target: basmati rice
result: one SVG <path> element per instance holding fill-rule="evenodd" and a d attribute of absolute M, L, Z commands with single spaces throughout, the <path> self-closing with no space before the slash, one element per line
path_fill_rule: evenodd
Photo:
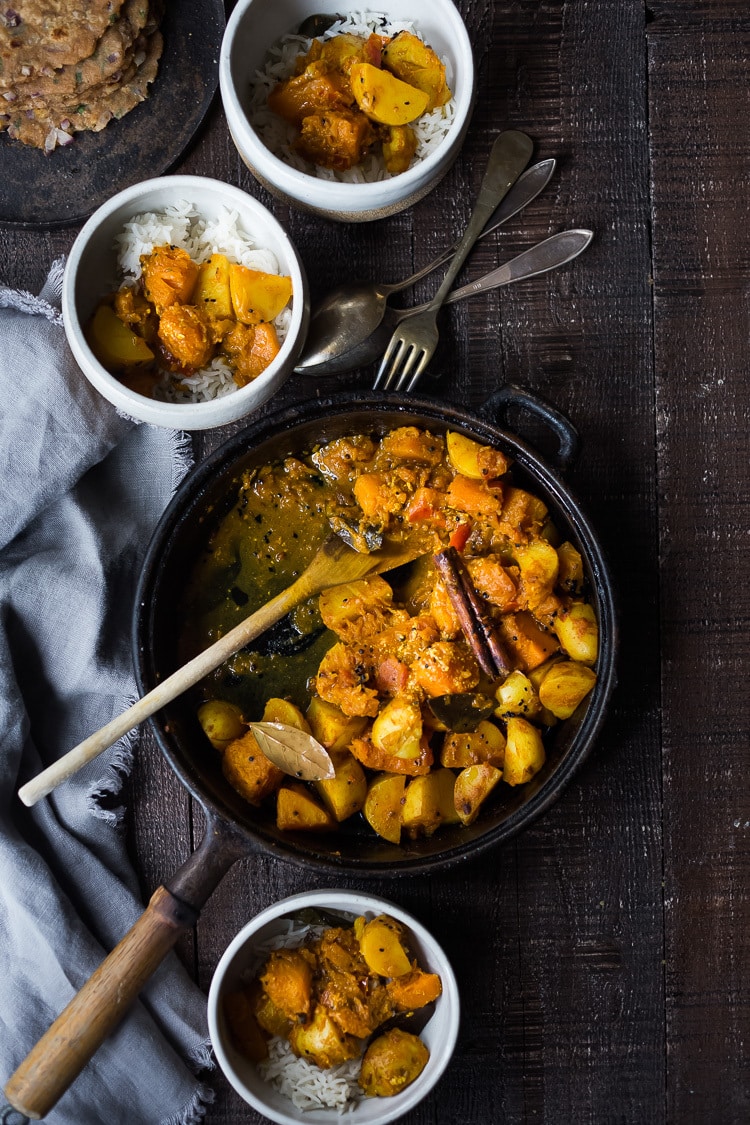
<path fill-rule="evenodd" d="M 181 200 L 159 212 L 147 212 L 134 216 L 115 239 L 118 266 L 125 284 L 131 284 L 141 277 L 140 258 L 158 246 L 169 245 L 184 249 L 197 264 L 203 263 L 214 253 L 222 253 L 233 263 L 255 270 L 277 274 L 281 272 L 276 255 L 268 249 L 256 246 L 243 228 L 237 211 L 223 205 L 215 219 L 204 219 L 189 201 Z M 166 371 L 152 393 L 155 399 L 181 404 L 206 401 L 232 393 L 238 389 L 229 364 L 218 355 L 204 368 L 190 376 L 178 376 Z M 288 332 L 291 319 L 291 309 L 288 305 L 273 322 L 281 344 Z"/>
<path fill-rule="evenodd" d="M 268 108 L 268 95 L 277 83 L 294 75 L 296 57 L 309 51 L 312 39 L 290 33 L 269 50 L 264 68 L 257 71 L 249 105 L 249 120 L 263 142 L 270 151 L 297 170 L 327 180 L 354 183 L 375 182 L 392 178 L 380 153 L 370 153 L 358 166 L 346 171 L 337 171 L 317 166 L 304 159 L 294 151 L 293 144 L 298 130 Z M 401 31 L 419 32 L 409 20 L 390 19 L 381 13 L 365 11 L 349 13 L 318 38 L 324 40 L 345 32 L 367 38 L 372 32 L 391 37 Z M 440 146 L 449 132 L 455 116 L 455 103 L 452 97 L 446 104 L 422 115 L 417 121 L 411 123 L 417 138 L 416 162 L 422 161 Z M 442 58 L 449 88 L 453 90 L 453 77 L 448 59 Z"/>

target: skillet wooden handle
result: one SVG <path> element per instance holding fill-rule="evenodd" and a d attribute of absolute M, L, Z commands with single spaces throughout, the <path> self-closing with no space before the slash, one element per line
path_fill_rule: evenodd
<path fill-rule="evenodd" d="M 121 1019 L 146 982 L 183 932 L 194 924 L 198 912 L 184 904 L 164 887 L 158 887 L 143 915 L 108 956 L 67 1006 L 11 1077 L 5 1087 L 6 1098 L 13 1107 L 31 1119 L 44 1118 Z"/>

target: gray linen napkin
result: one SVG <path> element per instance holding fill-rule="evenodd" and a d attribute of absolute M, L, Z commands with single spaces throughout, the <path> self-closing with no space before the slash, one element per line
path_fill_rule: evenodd
<path fill-rule="evenodd" d="M 28 811 L 16 796 L 18 786 L 117 714 L 136 696 L 129 646 L 129 617 L 140 560 L 157 521 L 191 460 L 186 436 L 124 419 L 84 379 L 67 348 L 59 306 L 63 262 L 55 263 L 40 298 L 0 287 L 0 855 L 0 1081 L 2 1085 L 91 973 L 143 911 L 137 880 L 127 858 L 120 811 L 102 810 L 98 798 L 117 791 L 132 759 L 132 740 L 123 740 L 36 807 Z M 201 1121 L 211 1092 L 199 1085 L 191 1070 L 210 1064 L 204 998 L 172 954 L 132 1010 L 46 1119 L 52 1125 L 184 1125 Z"/>

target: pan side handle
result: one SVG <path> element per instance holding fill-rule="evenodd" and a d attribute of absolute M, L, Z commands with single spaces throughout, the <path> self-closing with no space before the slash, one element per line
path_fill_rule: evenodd
<path fill-rule="evenodd" d="M 229 868 L 248 849 L 236 832 L 222 822 L 209 822 L 206 834 L 201 844 L 170 881 L 171 890 L 162 885 L 156 889 L 144 913 L 74 997 L 6 1083 L 4 1092 L 10 1107 L 31 1119 L 45 1118 L 110 1032 L 117 1026 L 150 977 L 182 934 L 194 925 L 204 902 Z"/>
<path fill-rule="evenodd" d="M 558 468 L 563 472 L 571 468 L 579 456 L 581 444 L 581 440 L 577 430 L 566 416 L 541 398 L 519 386 L 508 384 L 496 390 L 482 406 L 482 413 L 505 420 L 510 406 L 526 410 L 546 425 L 557 437 L 558 447 L 555 459 Z"/>

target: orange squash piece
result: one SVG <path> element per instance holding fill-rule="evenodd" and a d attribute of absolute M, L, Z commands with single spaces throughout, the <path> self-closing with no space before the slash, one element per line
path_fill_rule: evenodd
<path fill-rule="evenodd" d="M 556 637 L 542 629 L 528 612 L 524 611 L 516 614 L 509 614 L 501 618 L 498 623 L 502 639 L 512 655 L 513 661 L 523 671 L 529 671 L 537 667 L 559 650 L 559 645 Z"/>

